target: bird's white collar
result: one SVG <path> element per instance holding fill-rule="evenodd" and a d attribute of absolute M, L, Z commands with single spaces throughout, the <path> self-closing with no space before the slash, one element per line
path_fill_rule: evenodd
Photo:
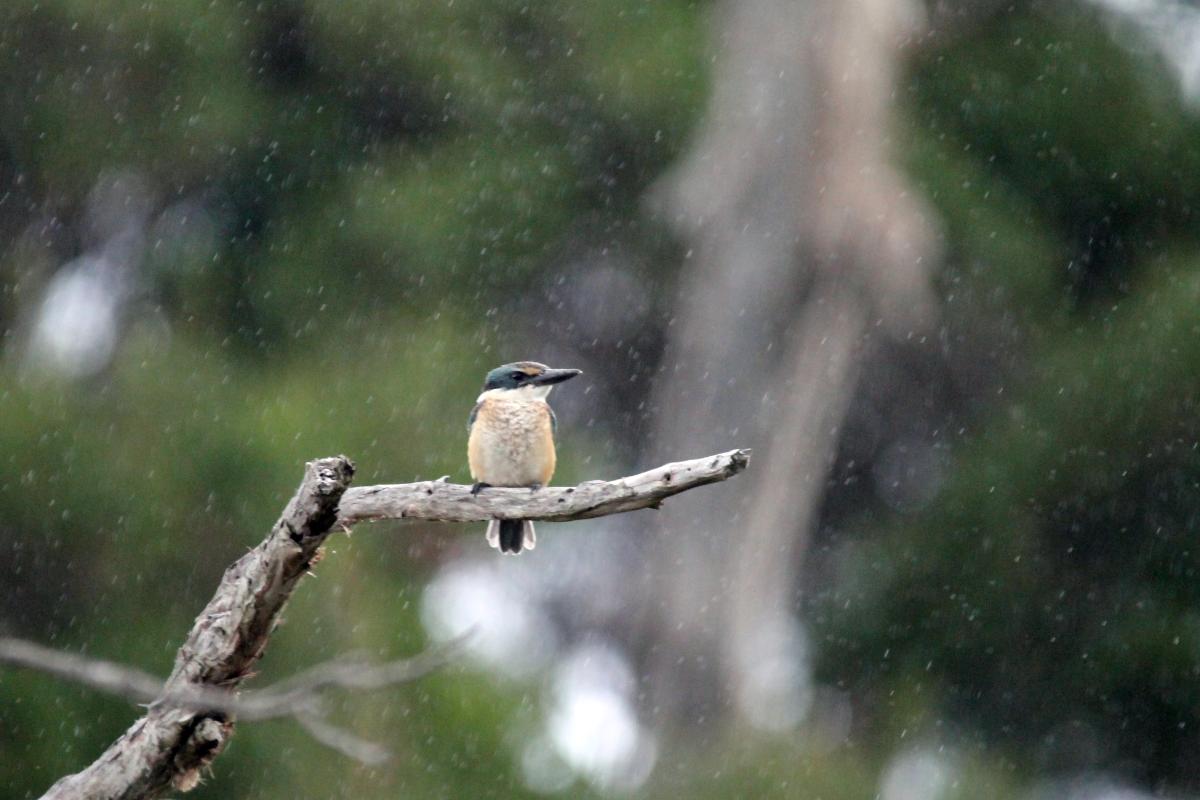
<path fill-rule="evenodd" d="M 528 385 L 513 389 L 495 389 L 487 390 L 480 394 L 476 401 L 481 401 L 487 399 L 544 400 L 554 387 L 550 385 Z"/>

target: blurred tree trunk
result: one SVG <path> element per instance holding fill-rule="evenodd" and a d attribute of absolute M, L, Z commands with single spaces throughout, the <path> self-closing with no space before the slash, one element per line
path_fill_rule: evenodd
<path fill-rule="evenodd" d="M 657 452 L 703 451 L 750 439 L 758 454 L 746 486 L 718 489 L 688 503 L 688 519 L 664 513 L 646 561 L 651 613 L 646 632 L 654 707 L 666 722 L 720 718 L 731 701 L 738 718 L 760 726 L 782 728 L 799 723 L 806 709 L 803 632 L 795 622 L 798 565 L 817 514 L 842 420 L 858 379 L 864 345 L 877 327 L 900 337 L 930 321 L 932 306 L 927 277 L 937 255 L 925 209 L 890 163 L 890 113 L 903 46 L 920 31 L 920 12 L 911 0 L 739 0 L 726 3 L 716 16 L 717 56 L 712 102 L 693 149 L 651 198 L 689 246 L 689 260 L 656 387 L 653 447 Z"/>

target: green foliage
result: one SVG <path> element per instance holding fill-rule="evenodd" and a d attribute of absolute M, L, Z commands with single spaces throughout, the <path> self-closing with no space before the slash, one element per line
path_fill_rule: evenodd
<path fill-rule="evenodd" d="M 1074 252 L 1065 272 L 1083 292 L 1103 290 L 1106 297 L 1120 290 L 1134 268 L 1182 237 L 1195 246 L 1195 210 L 1200 193 L 1200 120 L 1182 108 L 1177 89 L 1160 61 L 1117 44 L 1097 10 L 1068 3 L 1041 12 L 1023 11 L 999 15 L 994 24 L 978 30 L 968 40 L 930 53 L 916 67 L 913 84 L 917 112 L 933 136 L 955 142 L 988 178 L 977 184 L 1017 193 L 1042 222 L 1052 224 Z"/>
<path fill-rule="evenodd" d="M 1200 261 L 1192 215 L 1200 184 L 1194 165 L 1200 130 L 1157 64 L 1117 46 L 1091 11 L 1059 8 L 1002 15 L 999 23 L 921 59 L 914 69 L 909 147 L 910 166 L 945 220 L 951 261 L 944 282 L 950 324 L 989 327 L 1011 337 L 1014 370 L 952 443 L 946 481 L 935 503 L 915 513 L 864 519 L 878 525 L 870 537 L 855 535 L 838 557 L 836 577 L 811 603 L 822 644 L 821 675 L 889 709 L 877 722 L 875 734 L 886 740 L 899 724 L 928 735 L 946 717 L 983 733 L 984 741 L 1016 756 L 1027 770 L 1108 769 L 1138 780 L 1195 788 L 1190 762 L 1197 730 L 1195 557 L 1193 543 L 1200 512 L 1196 447 L 1200 364 L 1194 312 L 1200 299 Z"/>

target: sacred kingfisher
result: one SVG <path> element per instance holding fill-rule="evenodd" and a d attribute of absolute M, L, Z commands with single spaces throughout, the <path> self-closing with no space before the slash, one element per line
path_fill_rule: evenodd
<path fill-rule="evenodd" d="M 468 456 L 474 495 L 487 487 L 525 487 L 535 490 L 550 482 L 556 463 L 555 440 L 556 418 L 546 399 L 553 386 L 581 374 L 579 369 L 551 369 L 540 363 L 524 361 L 504 365 L 490 371 L 486 377 L 483 391 L 469 416 Z M 486 535 L 489 544 L 503 553 L 519 554 L 523 548 L 533 549 L 536 542 L 533 523 L 528 520 L 493 520 L 489 522 Z"/>

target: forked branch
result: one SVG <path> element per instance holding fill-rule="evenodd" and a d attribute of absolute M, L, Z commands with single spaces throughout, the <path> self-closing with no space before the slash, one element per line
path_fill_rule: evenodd
<path fill-rule="evenodd" d="M 261 656 L 292 592 L 308 571 L 329 533 L 362 521 L 388 519 L 464 522 L 506 517 L 566 522 L 658 506 L 666 497 L 738 474 L 748 465 L 749 450 L 736 450 L 704 458 L 670 464 L 616 481 L 591 481 L 572 487 L 537 489 L 491 489 L 473 496 L 468 487 L 439 481 L 348 489 L 355 467 L 344 455 L 308 463 L 303 482 L 266 539 L 227 569 L 215 594 L 193 625 L 165 685 L 141 670 L 58 652 L 15 639 L 0 639 L 0 662 L 44 671 L 141 702 L 150 701 L 146 713 L 88 767 L 55 783 L 43 798 L 154 798 L 169 790 L 187 791 L 195 786 L 203 769 L 224 749 L 237 718 L 249 720 L 292 715 L 317 740 L 361 761 L 377 761 L 387 754 L 379 748 L 331 725 L 321 716 L 320 691 L 330 688 L 375 689 L 412 679 L 446 661 L 448 651 L 430 652 L 408 660 L 375 665 L 343 659 L 315 667 L 277 686 L 238 696 L 237 691 Z"/>

